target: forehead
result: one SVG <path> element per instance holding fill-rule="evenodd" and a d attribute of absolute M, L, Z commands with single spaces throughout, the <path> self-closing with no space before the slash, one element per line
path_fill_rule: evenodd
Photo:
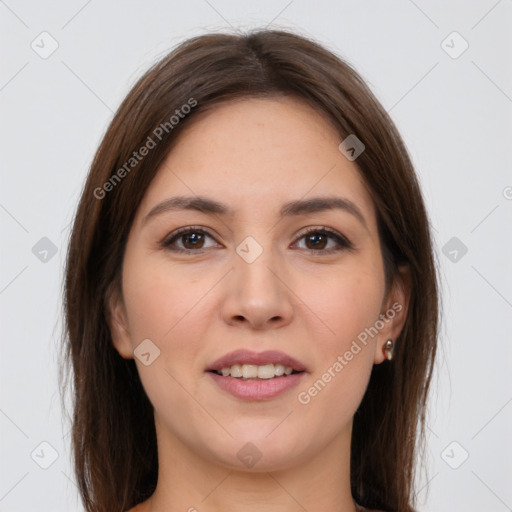
<path fill-rule="evenodd" d="M 229 205 L 234 212 L 278 212 L 284 203 L 310 196 L 340 196 L 357 204 L 371 219 L 374 215 L 373 203 L 356 163 L 349 160 L 337 149 L 342 139 L 328 119 L 303 101 L 287 97 L 269 99 L 251 98 L 221 104 L 191 120 L 181 133 L 172 150 L 162 164 L 148 189 L 140 208 L 142 216 L 158 202 L 175 195 L 193 195 L 214 197 Z"/>

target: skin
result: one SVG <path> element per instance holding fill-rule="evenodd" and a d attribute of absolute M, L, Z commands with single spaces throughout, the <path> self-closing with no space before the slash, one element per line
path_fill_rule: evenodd
<path fill-rule="evenodd" d="M 374 203 L 364 184 L 355 161 L 351 163 L 338 149 L 341 139 L 327 119 L 300 100 L 283 98 L 275 99 L 245 99 L 215 107 L 187 127 L 155 176 L 136 214 L 128 240 L 122 268 L 122 292 L 110 298 L 108 313 L 114 345 L 122 356 L 129 359 L 142 340 L 150 338 L 161 354 L 147 367 L 134 357 L 144 389 L 153 405 L 158 444 L 159 476 L 155 494 L 130 512 L 225 511 L 259 512 L 271 503 L 273 512 L 324 511 L 352 512 L 357 510 L 350 492 L 349 461 L 353 417 L 367 386 L 373 365 L 384 362 L 383 346 L 388 338 L 396 339 L 404 324 L 410 292 L 408 273 L 403 268 L 387 297 Z M 299 386 L 269 400 L 257 402 L 238 399 L 221 390 L 204 370 L 221 355 L 242 348 L 258 351 L 278 349 L 302 361 L 308 369 Z M 403 308 L 379 331 L 307 405 L 298 402 L 298 392 L 307 391 L 350 347 L 354 339 L 397 302 Z M 284 202 L 320 196 L 345 197 L 357 205 L 366 220 L 366 227 L 354 215 L 339 209 L 279 219 L 278 210 Z M 175 195 L 205 195 L 226 204 L 236 212 L 232 218 L 195 211 L 169 211 L 142 222 L 153 206 Z M 210 233 L 199 244 L 185 235 L 173 244 L 189 251 L 186 255 L 161 247 L 161 242 L 180 227 L 200 226 Z M 354 250 L 346 250 L 330 238 L 316 245 L 302 235 L 306 227 L 333 229 L 353 242 Z M 253 263 L 247 263 L 235 250 L 248 235 L 254 238 L 264 251 Z M 250 441 L 263 456 L 252 468 L 244 467 L 236 453 Z"/>

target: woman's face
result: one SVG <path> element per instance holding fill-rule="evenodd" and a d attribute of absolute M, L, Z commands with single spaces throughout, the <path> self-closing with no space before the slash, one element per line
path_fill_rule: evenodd
<path fill-rule="evenodd" d="M 126 357 L 134 357 L 143 386 L 154 407 L 159 444 L 175 454 L 186 451 L 204 460 L 232 468 L 283 469 L 298 465 L 350 439 L 352 419 L 366 389 L 373 364 L 383 362 L 382 346 L 388 338 L 396 339 L 405 319 L 405 298 L 399 286 L 386 298 L 384 274 L 374 206 L 355 165 L 337 148 L 342 141 L 330 124 L 307 105 L 291 98 L 277 99 L 249 99 L 220 105 L 187 127 L 154 178 L 137 212 L 127 244 L 122 270 L 122 300 L 112 300 L 110 324 L 116 349 Z M 223 205 L 201 210 L 183 205 L 199 198 Z M 338 207 L 324 208 L 315 198 L 340 200 Z M 221 358 L 241 349 L 249 353 L 214 364 Z M 165 208 L 166 201 L 182 196 L 182 206 Z M 210 370 L 214 367 L 227 375 L 223 376 Z M 174 237 L 178 228 L 189 230 Z M 290 376 L 282 366 L 294 369 Z"/>

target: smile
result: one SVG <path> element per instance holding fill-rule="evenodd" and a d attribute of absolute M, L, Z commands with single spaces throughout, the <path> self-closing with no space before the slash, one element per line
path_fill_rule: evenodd
<path fill-rule="evenodd" d="M 267 364 L 263 365 L 243 364 L 242 365 L 236 364 L 230 367 L 224 367 L 219 371 L 215 371 L 220 375 L 225 376 L 230 376 L 234 378 L 238 378 L 249 379 L 253 378 L 264 379 L 270 379 L 292 374 L 294 371 L 291 367 L 280 364 Z"/>
<path fill-rule="evenodd" d="M 224 355 L 206 368 L 206 372 L 220 389 L 238 398 L 246 400 L 266 400 L 276 397 L 296 386 L 304 377 L 307 372 L 306 366 L 297 359 L 280 351 L 273 350 L 258 352 L 242 349 Z"/>

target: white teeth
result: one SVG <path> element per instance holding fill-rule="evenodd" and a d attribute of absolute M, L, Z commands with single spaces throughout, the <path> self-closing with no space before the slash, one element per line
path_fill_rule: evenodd
<path fill-rule="evenodd" d="M 240 365 L 236 364 L 230 367 L 223 367 L 220 372 L 223 376 L 232 376 L 230 377 L 249 379 L 251 378 L 268 379 L 285 375 L 290 375 L 294 370 L 290 367 L 286 367 L 280 364 L 269 364 L 258 366 L 259 365 L 246 364 Z"/>
<path fill-rule="evenodd" d="M 254 365 L 248 365 L 244 364 L 242 367 L 242 374 L 243 378 L 247 379 L 250 378 L 254 378 L 258 376 L 258 366 Z"/>
<path fill-rule="evenodd" d="M 263 379 L 270 379 L 274 377 L 275 375 L 275 371 L 274 366 L 273 364 L 269 364 L 267 365 L 259 366 L 257 372 L 257 374 L 258 378 Z"/>
<path fill-rule="evenodd" d="M 228 374 L 226 375 L 230 375 L 230 373 L 232 377 L 242 377 L 242 367 L 239 365 L 234 365 L 230 368 L 226 368 L 222 370 L 228 370 Z"/>
<path fill-rule="evenodd" d="M 275 366 L 274 364 L 274 371 L 276 376 L 281 376 L 283 375 L 285 371 L 285 367 L 284 366 L 280 364 L 276 364 Z"/>

